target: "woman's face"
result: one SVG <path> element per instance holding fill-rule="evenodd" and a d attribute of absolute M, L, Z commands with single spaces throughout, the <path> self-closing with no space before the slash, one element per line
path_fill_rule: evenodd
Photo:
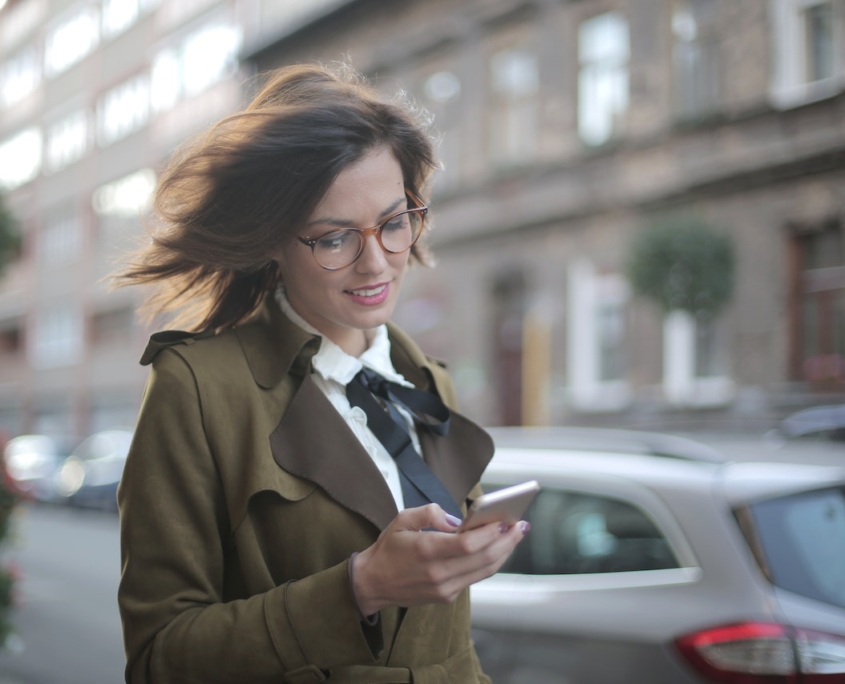
<path fill-rule="evenodd" d="M 396 254 L 385 253 L 374 236 L 368 236 L 358 259 L 350 265 L 334 271 L 325 270 L 316 262 L 309 247 L 296 239 L 291 240 L 283 249 L 278 257 L 287 297 L 294 310 L 315 328 L 350 354 L 358 356 L 368 347 L 366 331 L 387 322 L 394 309 L 411 250 Z M 394 213 L 406 208 L 407 202 L 400 165 L 388 147 L 380 147 L 341 172 L 313 213 L 307 226 L 299 233 L 300 237 L 314 238 L 342 228 L 369 228 L 377 225 Z"/>

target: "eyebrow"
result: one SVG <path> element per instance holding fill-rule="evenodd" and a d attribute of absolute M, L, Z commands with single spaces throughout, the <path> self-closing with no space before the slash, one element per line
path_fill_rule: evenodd
<path fill-rule="evenodd" d="M 349 227 L 353 226 L 354 222 L 347 220 L 330 217 L 321 217 L 308 222 L 307 226 L 321 224 L 342 227 Z M 403 202 L 407 202 L 407 197 L 403 197 L 395 201 L 380 214 L 380 219 L 387 218 L 399 209 Z"/>

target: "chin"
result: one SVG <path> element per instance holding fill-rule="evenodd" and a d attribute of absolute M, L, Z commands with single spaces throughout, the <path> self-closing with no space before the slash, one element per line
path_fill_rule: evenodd
<path fill-rule="evenodd" d="M 390 321 L 393 311 L 393 307 L 392 306 L 383 310 L 369 312 L 357 318 L 357 323 L 356 327 L 360 329 L 367 330 L 375 328 Z"/>

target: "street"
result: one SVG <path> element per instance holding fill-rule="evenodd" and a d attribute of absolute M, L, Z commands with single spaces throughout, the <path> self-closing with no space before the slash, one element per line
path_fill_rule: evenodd
<path fill-rule="evenodd" d="M 0 684 L 116 684 L 123 681 L 123 653 L 116 595 L 119 577 L 118 519 L 114 514 L 30 505 L 19 508 L 10 537 L 12 541 L 2 554 L 6 562 L 12 561 L 19 567 L 22 577 L 18 586 L 19 609 L 12 617 L 17 632 L 0 655 Z"/>
<path fill-rule="evenodd" d="M 16 631 L 0 654 L 0 684 L 116 684 L 123 681 L 124 660 L 116 598 L 119 576 L 119 541 L 117 516 L 110 513 L 31 504 L 19 508 L 14 518 L 8 544 L 0 556 L 2 562 L 16 565 L 21 575 L 17 590 L 18 608 L 12 617 Z M 831 443 L 797 443 L 784 446 L 752 440 L 745 441 L 713 436 L 706 440 L 740 461 L 788 461 L 834 465 L 843 465 L 842 445 Z"/>

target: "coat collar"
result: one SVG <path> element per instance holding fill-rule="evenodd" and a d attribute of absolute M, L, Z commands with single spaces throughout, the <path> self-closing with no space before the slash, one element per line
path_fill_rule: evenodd
<path fill-rule="evenodd" d="M 319 349 L 321 338 L 306 331 L 286 317 L 273 297 L 268 296 L 256 315 L 235 331 L 256 383 L 263 388 L 269 389 L 278 385 L 289 372 L 305 375 L 312 355 Z M 412 339 L 403 331 L 391 323 L 387 323 L 388 333 L 391 343 L 391 359 L 397 371 L 416 387 L 429 391 L 436 390 L 442 395 L 445 388 L 439 387 L 432 373 L 429 360 Z"/>
<path fill-rule="evenodd" d="M 274 460 L 287 472 L 315 483 L 340 504 L 369 520 L 379 529 L 384 529 L 396 514 L 395 503 L 383 478 L 365 450 L 340 416 L 310 378 L 308 370 L 310 359 L 319 348 L 320 338 L 308 333 L 284 316 L 274 299 L 269 297 L 259 314 L 236 331 L 256 383 L 267 390 L 275 387 L 289 374 L 298 377 L 297 387 L 281 420 L 269 438 Z M 426 461 L 460 505 L 480 478 L 493 453 L 492 439 L 479 427 L 453 410 L 450 433 L 444 438 L 420 431 L 421 446 Z M 388 324 L 392 360 L 398 372 L 419 388 L 445 396 L 446 388 L 440 386 L 427 358 L 409 336 L 392 324 Z"/>
<path fill-rule="evenodd" d="M 311 357 L 319 348 L 321 338 L 306 331 L 288 319 L 282 312 L 272 296 L 267 296 L 263 305 L 255 316 L 235 330 L 245 356 L 256 383 L 264 389 L 270 389 L 278 385 L 289 372 L 294 371 L 297 375 L 304 374 Z"/>

